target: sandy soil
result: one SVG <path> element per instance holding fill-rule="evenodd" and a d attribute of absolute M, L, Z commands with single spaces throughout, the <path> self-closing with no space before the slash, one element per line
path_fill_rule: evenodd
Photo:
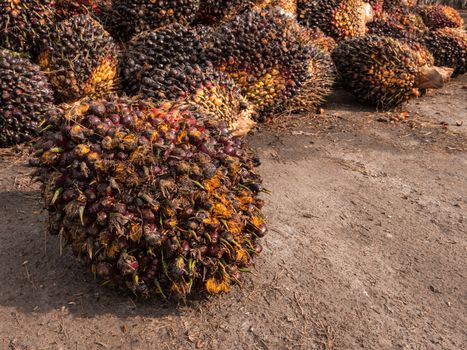
<path fill-rule="evenodd" d="M 267 196 L 266 212 L 270 228 L 264 252 L 257 262 L 254 276 L 247 277 L 242 287 L 225 296 L 178 305 L 158 300 L 143 302 L 95 285 L 92 278 L 70 255 L 60 256 L 57 241 L 45 233 L 45 215 L 41 210 L 37 185 L 29 183 L 26 157 L 18 157 L 18 150 L 1 150 L 0 156 L 0 349 L 349 349 L 467 349 L 467 79 L 465 75 L 442 90 L 411 102 L 395 113 L 376 113 L 353 102 L 349 95 L 340 92 L 332 98 L 324 114 L 297 118 L 280 118 L 251 137 L 252 144 L 263 158 L 261 172 L 272 194 Z"/>

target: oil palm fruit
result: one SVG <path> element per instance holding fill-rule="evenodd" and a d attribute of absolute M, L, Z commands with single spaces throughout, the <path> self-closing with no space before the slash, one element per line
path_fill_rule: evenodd
<path fill-rule="evenodd" d="M 130 39 L 135 35 L 146 31 L 150 31 L 172 23 L 189 24 L 194 20 L 199 7 L 199 0 L 163 0 L 159 1 L 149 0 L 113 0 L 112 7 L 112 11 L 115 23 L 112 31 L 116 36 L 125 41 Z"/>
<path fill-rule="evenodd" d="M 36 136 L 40 127 L 46 120 L 54 115 L 58 111 L 54 105 L 53 94 L 45 76 L 41 73 L 39 67 L 20 55 L 6 50 L 0 50 L 0 147 L 4 147 L 27 141 Z"/>
<path fill-rule="evenodd" d="M 178 100 L 185 101 L 194 108 L 198 110 L 204 115 L 214 119 L 220 120 L 226 123 L 229 129 L 234 136 L 242 136 L 247 134 L 255 124 L 253 116 L 255 114 L 253 106 L 242 96 L 239 89 L 236 84 L 223 73 L 215 70 L 210 66 L 202 68 L 197 65 L 182 65 L 175 68 L 160 70 L 155 70 L 150 72 L 142 79 L 140 87 L 139 94 L 145 97 L 149 97 L 155 100 Z"/>
<path fill-rule="evenodd" d="M 368 34 L 383 36 L 388 36 L 398 40 L 408 45 L 414 52 L 417 55 L 420 65 L 426 64 L 430 65 L 434 65 L 434 59 L 431 53 L 425 46 L 419 32 L 404 26 L 390 17 L 387 17 L 383 19 L 378 19 L 368 24 Z"/>
<path fill-rule="evenodd" d="M 464 22 L 461 16 L 458 11 L 453 8 L 448 6 L 438 5 L 428 5 L 424 6 L 420 6 L 417 10 L 424 22 L 427 27 L 431 29 L 436 29 L 448 27 L 455 28 L 463 28 Z"/>
<path fill-rule="evenodd" d="M 40 38 L 47 31 L 47 26 L 54 21 L 54 17 L 52 7 L 52 0 L 48 1 L 38 0 L 0 0 L 0 47 L 14 51 L 35 54 Z"/>
<path fill-rule="evenodd" d="M 360 100 L 375 105 L 382 110 L 394 107 L 407 100 L 412 96 L 416 96 L 420 93 L 419 89 L 440 88 L 452 73 L 452 69 L 442 69 L 422 64 L 415 53 L 406 45 L 393 38 L 371 35 L 357 38 L 350 38 L 339 43 L 338 47 L 333 51 L 332 55 L 343 84 Z"/>
<path fill-rule="evenodd" d="M 455 28 L 442 28 L 437 30 L 431 31 L 424 37 L 425 44 L 434 56 L 435 64 L 439 66 L 445 66 L 454 68 L 453 77 L 467 72 L 467 35 L 465 31 Z"/>
<path fill-rule="evenodd" d="M 110 100 L 82 100 L 65 113 L 63 117 L 52 120 L 46 132 L 36 146 L 36 178 L 42 182 L 42 193 L 49 216 L 49 229 L 51 234 L 60 236 L 61 241 L 70 245 L 75 255 L 87 264 L 102 283 L 126 288 L 143 297 L 157 295 L 183 297 L 192 292 L 222 293 L 228 291 L 231 284 L 238 283 L 242 272 L 252 264 L 253 258 L 262 250 L 258 239 L 267 232 L 260 210 L 264 202 L 257 196 L 262 189 L 260 177 L 254 172 L 258 161 L 240 138 L 233 138 L 223 124 L 168 102 L 157 105 L 147 101 L 117 98 Z"/>
<path fill-rule="evenodd" d="M 178 24 L 173 24 L 165 27 L 138 35 L 129 42 L 120 62 L 120 74 L 122 82 L 122 87 L 128 94 L 133 95 L 139 91 L 142 78 L 149 72 L 158 69 L 162 70 L 171 67 L 176 67 L 183 64 L 191 65 L 198 64 L 202 65 L 206 62 L 202 45 L 197 31 L 191 28 Z"/>
<path fill-rule="evenodd" d="M 56 0 L 54 3 L 54 7 L 57 17 L 61 20 L 67 19 L 75 15 L 86 14 L 93 14 L 99 16 L 105 9 L 109 9 L 111 5 L 112 0 Z"/>
<path fill-rule="evenodd" d="M 200 0 L 200 5 L 196 17 L 196 22 L 209 25 L 218 25 L 228 21 L 235 17 L 235 16 L 248 9 L 251 9 L 252 5 L 252 1 L 248 0 Z"/>
<path fill-rule="evenodd" d="M 296 17 L 297 11 L 297 0 L 255 0 L 254 3 L 255 8 L 259 9 L 263 9 L 269 7 L 276 7 L 280 9 L 285 13 L 290 15 L 291 16 Z"/>
<path fill-rule="evenodd" d="M 298 0 L 297 4 L 298 12 L 298 20 L 300 24 L 310 28 L 320 28 L 325 34 L 337 39 L 356 36 L 361 36 L 365 34 L 366 30 L 366 23 L 373 21 L 373 12 L 371 5 L 361 0 Z"/>
<path fill-rule="evenodd" d="M 327 93 L 333 81 L 333 68 L 331 60 L 320 50 L 310 45 L 304 45 L 305 39 L 304 31 L 293 18 L 275 9 L 268 8 L 260 11 L 250 10 L 236 17 L 214 33 L 212 39 L 212 46 L 208 50 L 208 55 L 216 68 L 224 72 L 237 83 L 245 97 L 256 107 L 263 117 L 287 111 L 292 107 L 291 101 L 294 98 L 309 102 L 300 107 L 307 110 L 314 109 L 319 104 Z M 314 81 L 319 82 L 314 86 Z"/>
<path fill-rule="evenodd" d="M 314 45 L 318 48 L 329 54 L 337 47 L 337 43 L 336 40 L 331 37 L 326 35 L 318 28 L 311 29 L 311 27 L 308 32 L 310 37 L 309 43 Z"/>
<path fill-rule="evenodd" d="M 114 88 L 115 80 L 117 74 L 118 48 L 114 41 L 98 22 L 88 15 L 78 15 L 59 23 L 51 28 L 40 51 L 38 62 L 41 68 L 48 77 L 55 91 L 55 95 L 58 101 L 63 102 L 75 101 L 84 96 L 98 96 L 107 94 Z"/>

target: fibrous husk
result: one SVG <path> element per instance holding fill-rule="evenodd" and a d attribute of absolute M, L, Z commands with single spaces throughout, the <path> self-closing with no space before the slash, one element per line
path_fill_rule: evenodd
<path fill-rule="evenodd" d="M 254 119 L 255 111 L 251 103 L 241 95 L 240 90 L 234 82 L 223 73 L 215 70 L 210 65 L 203 68 L 198 65 L 183 65 L 168 69 L 158 69 L 148 72 L 143 76 L 138 94 L 158 101 L 169 100 L 179 100 L 184 101 L 204 115 L 224 122 L 234 136 L 242 136 L 247 134 L 255 124 Z"/>
<path fill-rule="evenodd" d="M 300 24 L 310 28 L 320 28 L 325 34 L 337 39 L 364 35 L 366 32 L 366 24 L 373 20 L 373 12 L 370 5 L 362 0 L 298 0 L 297 4 L 298 12 L 298 20 Z"/>
<path fill-rule="evenodd" d="M 54 89 L 57 100 L 61 102 L 70 102 L 75 101 L 85 96 L 102 96 L 108 94 L 114 89 L 117 72 L 118 54 L 118 47 L 112 38 L 104 29 L 101 24 L 88 15 L 80 15 L 61 22 L 50 30 L 40 51 L 38 62 L 41 68 L 46 74 Z"/>
<path fill-rule="evenodd" d="M 0 47 L 6 49 L 18 52 L 35 54 L 41 37 L 47 30 L 49 24 L 54 22 L 55 19 L 52 7 L 53 2 L 48 0 L 44 1 L 38 0 L 22 0 L 18 1 L 6 0 L 0 0 Z"/>
<path fill-rule="evenodd" d="M 53 93 L 48 83 L 46 78 L 40 71 L 39 67 L 20 55 L 6 50 L 0 50 L 0 147 L 5 147 L 31 140 L 39 132 L 41 125 L 58 112 L 57 108 L 54 106 Z"/>
<path fill-rule="evenodd" d="M 91 270 L 102 283 L 127 289 L 144 297 L 155 295 L 183 297 L 194 292 L 218 293 L 227 292 L 232 284 L 238 283 L 242 272 L 252 264 L 254 258 L 262 249 L 258 239 L 267 232 L 260 209 L 264 203 L 258 198 L 261 188 L 261 180 L 254 170 L 258 161 L 240 138 L 232 138 L 227 129 L 219 123 L 167 102 L 157 105 L 150 102 L 126 99 L 81 101 L 73 106 L 63 117 L 52 120 L 48 130 L 36 146 L 36 178 L 42 182 L 42 195 L 49 214 L 49 229 L 51 234 L 58 235 Z"/>
<path fill-rule="evenodd" d="M 417 7 L 417 12 L 419 13 L 423 20 L 426 26 L 431 29 L 438 29 L 447 27 L 456 28 L 463 28 L 464 24 L 463 18 L 458 11 L 453 8 L 448 6 L 438 5 L 428 5 L 424 6 Z"/>
<path fill-rule="evenodd" d="M 245 97 L 265 116 L 281 113 L 289 109 L 291 99 L 295 97 L 309 101 L 305 109 L 315 109 L 329 90 L 318 88 L 333 84 L 332 64 L 328 61 L 321 65 L 317 61 L 326 59 L 325 55 L 320 54 L 316 48 L 307 44 L 311 39 L 308 32 L 301 28 L 295 20 L 277 9 L 268 8 L 260 11 L 247 11 L 222 27 L 215 32 L 212 39 L 212 47 L 208 50 L 209 56 L 215 67 L 224 72 L 237 83 Z M 312 94 L 310 88 L 313 79 L 328 83 L 316 85 L 316 89 Z M 310 67 L 321 67 L 325 71 L 320 71 Z M 305 91 L 310 96 L 302 96 Z"/>
<path fill-rule="evenodd" d="M 340 42 L 337 48 L 333 51 L 332 55 L 342 82 L 359 100 L 375 105 L 381 109 L 387 109 L 397 106 L 411 97 L 420 95 L 419 88 L 438 88 L 442 86 L 449 72 L 425 65 L 418 59 L 417 55 L 405 44 L 393 38 L 373 35 L 369 35 L 359 38 L 353 38 Z"/>
<path fill-rule="evenodd" d="M 467 72 L 467 35 L 464 30 L 455 28 L 442 28 L 437 30 L 431 31 L 424 36 L 424 43 L 434 56 L 435 64 L 439 66 L 444 66 L 454 68 L 453 77 Z"/>
<path fill-rule="evenodd" d="M 124 41 L 130 40 L 133 36 L 147 31 L 151 31 L 173 23 L 179 23 L 184 25 L 189 24 L 194 20 L 200 5 L 200 0 L 166 0 L 162 1 L 144 0 L 113 0 L 111 17 L 109 21 L 109 26 L 113 35 Z"/>

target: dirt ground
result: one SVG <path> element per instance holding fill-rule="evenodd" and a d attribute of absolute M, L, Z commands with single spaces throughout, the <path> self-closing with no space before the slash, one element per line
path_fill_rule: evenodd
<path fill-rule="evenodd" d="M 96 285 L 92 277 L 70 255 L 60 256 L 57 240 L 47 235 L 37 186 L 28 181 L 29 171 L 25 157 L 18 157 L 18 150 L 1 150 L 0 156 L 0 349 L 97 349 L 437 349 L 467 349 L 467 75 L 441 90 L 409 103 L 396 112 L 377 113 L 355 103 L 349 95 L 341 92 L 332 97 L 323 115 L 283 118 L 265 126 L 250 139 L 263 161 L 261 172 L 271 195 L 266 195 L 265 211 L 270 229 L 262 256 L 257 260 L 255 275 L 247 277 L 242 288 L 236 288 L 228 295 L 177 305 L 159 300 L 143 302 Z"/>

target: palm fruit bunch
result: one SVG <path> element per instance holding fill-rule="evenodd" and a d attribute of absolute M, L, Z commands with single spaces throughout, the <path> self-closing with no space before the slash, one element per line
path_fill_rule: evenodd
<path fill-rule="evenodd" d="M 426 26 L 431 29 L 436 29 L 448 27 L 455 28 L 463 28 L 464 22 L 461 16 L 458 11 L 453 8 L 448 6 L 438 5 L 427 5 L 425 6 L 420 6 L 417 10 Z"/>
<path fill-rule="evenodd" d="M 61 20 L 67 19 L 73 16 L 83 14 L 94 14 L 98 15 L 106 9 L 110 8 L 112 0 L 56 0 L 54 3 L 54 7 L 57 17 Z"/>
<path fill-rule="evenodd" d="M 0 0 L 0 47 L 14 51 L 35 54 L 41 37 L 47 30 L 47 26 L 54 21 L 54 14 L 51 6 L 52 0 L 48 1 L 38 0 Z"/>
<path fill-rule="evenodd" d="M 434 56 L 435 64 L 439 66 L 444 66 L 454 68 L 453 77 L 467 72 L 467 35 L 465 31 L 455 28 L 442 28 L 429 32 L 424 38 L 424 43 Z"/>
<path fill-rule="evenodd" d="M 78 15 L 59 23 L 51 28 L 40 50 L 38 61 L 41 68 L 46 74 L 54 89 L 57 102 L 68 102 L 75 101 L 84 96 L 99 96 L 107 94 L 113 90 L 117 74 L 118 54 L 118 47 L 112 38 L 104 29 L 101 24 L 88 15 Z"/>
<path fill-rule="evenodd" d="M 326 35 L 318 28 L 311 29 L 311 27 L 308 31 L 309 35 L 309 42 L 318 48 L 329 54 L 337 47 L 337 43 L 336 40 L 331 37 Z"/>
<path fill-rule="evenodd" d="M 410 32 L 417 32 L 419 36 L 428 30 L 419 14 L 414 11 L 413 8 L 415 5 L 414 1 L 388 0 L 384 0 L 383 5 L 383 13 L 382 17 L 386 18 L 389 17 L 393 21 L 397 21 L 402 25 Z"/>
<path fill-rule="evenodd" d="M 200 3 L 198 11 L 196 15 L 196 22 L 209 25 L 218 25 L 228 21 L 232 19 L 237 15 L 246 10 L 251 8 L 253 2 L 249 0 L 200 0 Z"/>
<path fill-rule="evenodd" d="M 54 105 L 53 92 L 49 86 L 46 78 L 40 71 L 39 67 L 20 55 L 6 50 L 0 50 L 0 147 L 4 147 L 25 142 L 36 136 L 42 124 L 49 118 L 53 116 L 58 112 Z"/>
<path fill-rule="evenodd" d="M 410 31 L 410 29 L 389 17 L 382 19 L 378 19 L 368 24 L 368 34 L 391 37 L 400 41 L 408 45 L 417 56 L 420 66 L 425 64 L 434 65 L 434 59 L 431 53 L 425 46 L 422 39 L 417 31 Z"/>
<path fill-rule="evenodd" d="M 292 16 L 296 16 L 297 12 L 297 0 L 255 0 L 254 3 L 255 8 L 260 9 L 266 8 L 269 7 L 277 7 L 281 9 L 286 13 Z"/>
<path fill-rule="evenodd" d="M 257 195 L 262 191 L 261 178 L 254 172 L 258 161 L 240 138 L 233 138 L 223 124 L 166 101 L 159 105 L 138 99 L 118 98 L 111 100 L 83 100 L 77 103 L 61 117 L 51 120 L 48 130 L 36 145 L 36 178 L 42 182 L 42 193 L 49 216 L 49 229 L 51 234 L 59 236 L 61 241 L 70 245 L 74 254 L 87 264 L 102 283 L 124 288 L 144 297 L 155 295 L 182 297 L 195 292 L 219 293 L 228 291 L 231 285 L 239 282 L 241 275 L 252 263 L 254 257 L 263 250 L 258 240 L 267 230 L 260 210 L 264 202 Z"/>
<path fill-rule="evenodd" d="M 300 24 L 310 28 L 320 28 L 325 34 L 337 39 L 364 35 L 366 31 L 366 23 L 370 22 L 373 18 L 371 6 L 362 0 L 298 0 L 297 4 L 298 12 L 298 20 Z"/>
<path fill-rule="evenodd" d="M 426 65 L 422 65 L 417 56 L 408 46 L 393 38 L 373 35 L 369 35 L 358 38 L 350 38 L 339 43 L 338 47 L 333 51 L 332 55 L 342 82 L 359 100 L 375 105 L 382 110 L 394 107 L 407 100 L 412 96 L 420 95 L 420 89 L 431 88 L 439 88 L 443 86 L 444 81 L 452 71 L 439 69 Z"/>
<path fill-rule="evenodd" d="M 140 90 L 141 80 L 151 72 L 158 69 L 161 70 L 171 67 L 176 67 L 183 64 L 193 65 L 198 64 L 202 65 L 206 63 L 203 48 L 197 31 L 191 28 L 178 24 L 173 24 L 165 27 L 138 35 L 129 42 L 125 51 L 122 56 L 119 66 L 122 87 L 128 94 L 133 95 Z"/>
<path fill-rule="evenodd" d="M 150 0 L 113 0 L 112 5 L 112 15 L 114 22 L 110 26 L 115 27 L 111 30 L 114 35 L 122 40 L 126 41 L 130 39 L 135 35 L 146 31 L 150 31 L 172 23 L 189 24 L 194 20 L 200 4 L 198 0 L 162 0 L 158 1 Z"/>
<path fill-rule="evenodd" d="M 248 11 L 238 16 L 216 31 L 212 38 L 212 46 L 206 51 L 215 68 L 224 72 L 235 81 L 240 88 L 242 93 L 257 109 L 263 117 L 284 112 L 290 109 L 292 98 L 300 96 L 301 101 L 308 101 L 307 105 L 300 106 L 306 109 L 316 108 L 328 91 L 327 87 L 333 84 L 333 68 L 332 61 L 319 50 L 311 45 L 303 45 L 306 40 L 303 30 L 294 19 L 278 10 L 269 8 L 259 11 Z M 317 90 L 311 91 L 313 84 L 313 80 L 320 81 L 316 86 Z"/>
<path fill-rule="evenodd" d="M 253 120 L 255 112 L 253 107 L 241 94 L 236 84 L 223 73 L 216 70 L 209 66 L 202 68 L 198 65 L 182 65 L 175 68 L 153 71 L 142 79 L 138 94 L 158 101 L 169 100 L 173 101 L 178 100 L 185 101 L 204 115 L 212 119 L 222 120 L 234 136 L 245 136 L 255 124 Z"/>

